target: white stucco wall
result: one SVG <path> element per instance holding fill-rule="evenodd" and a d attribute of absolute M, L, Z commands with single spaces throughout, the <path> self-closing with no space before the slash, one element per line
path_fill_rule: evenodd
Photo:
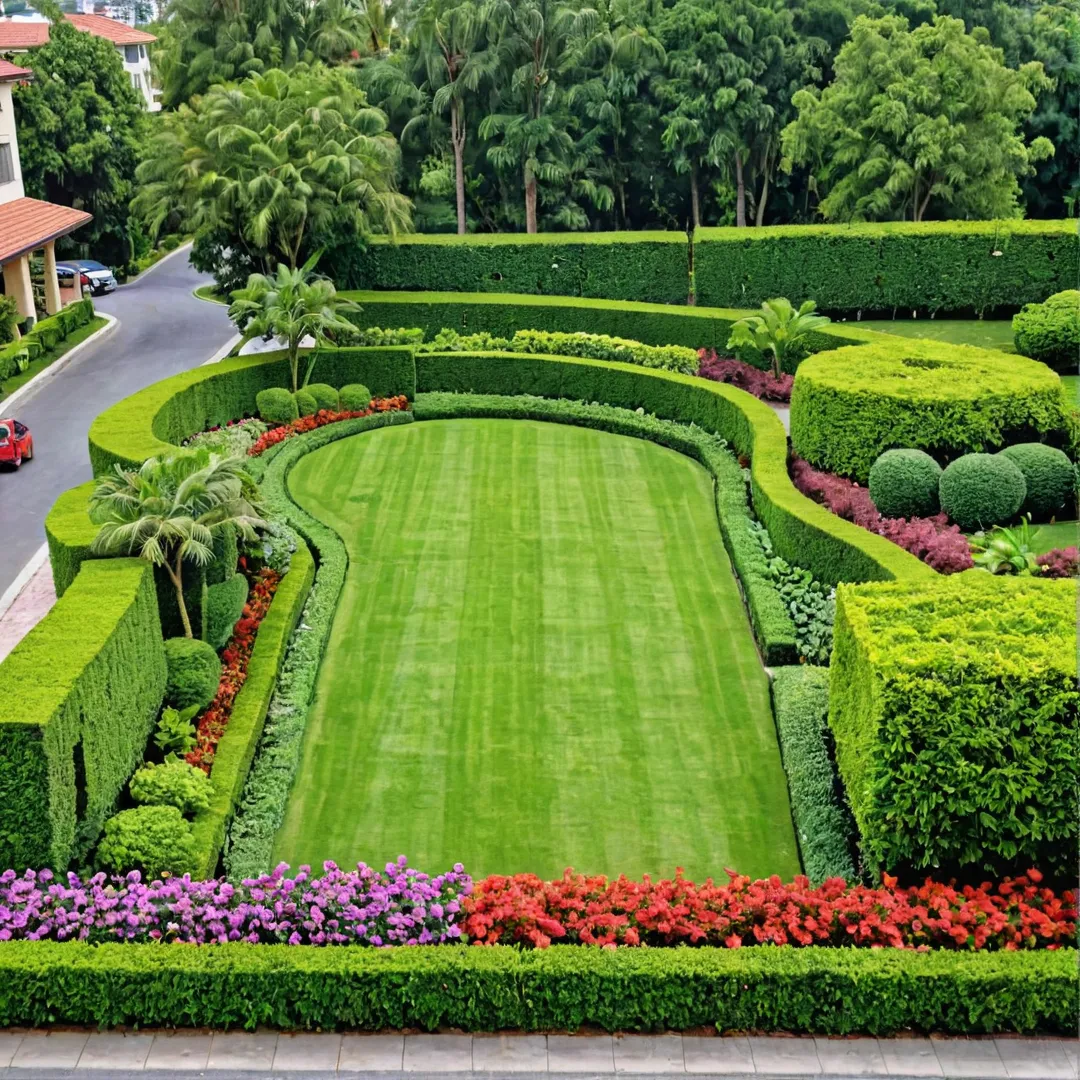
<path fill-rule="evenodd" d="M 12 85 L 8 83 L 0 83 L 0 144 L 10 143 L 14 180 L 0 184 L 0 205 L 25 196 L 19 157 L 14 109 L 12 97 Z"/>
<path fill-rule="evenodd" d="M 144 45 L 132 46 L 117 45 L 117 48 L 128 76 L 143 96 L 148 111 L 160 111 L 160 103 L 155 98 L 151 81 L 151 71 L 148 46 Z M 128 59 L 128 49 L 137 52 L 137 59 L 132 62 Z"/>

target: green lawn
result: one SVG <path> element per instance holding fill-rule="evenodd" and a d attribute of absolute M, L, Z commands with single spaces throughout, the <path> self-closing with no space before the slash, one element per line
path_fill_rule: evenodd
<path fill-rule="evenodd" d="M 1070 400 L 1076 405 L 1080 406 L 1080 376 L 1074 375 L 1062 375 L 1061 380 L 1066 389 Z"/>
<path fill-rule="evenodd" d="M 1010 319 L 1002 320 L 897 319 L 893 320 L 867 320 L 852 324 L 861 328 L 885 332 L 902 336 L 917 337 L 957 344 L 970 345 L 1013 352 L 1013 338 Z"/>
<path fill-rule="evenodd" d="M 94 316 L 88 323 L 74 331 L 54 348 L 45 350 L 34 360 L 30 363 L 25 371 L 12 376 L 0 384 L 0 400 L 11 394 L 54 363 L 61 357 L 107 324 L 107 320 L 99 316 Z"/>
<path fill-rule="evenodd" d="M 1050 524 L 1041 524 L 1032 527 L 1037 531 L 1033 546 L 1038 553 L 1044 553 L 1053 549 L 1077 546 L 1080 541 L 1080 536 L 1078 522 L 1073 521 Z"/>
<path fill-rule="evenodd" d="M 308 725 L 302 763 L 274 855 L 291 863 L 382 861 L 403 853 L 424 869 L 439 870 L 461 860 L 473 874 L 525 871 L 557 876 L 566 866 L 610 874 L 672 873 L 680 865 L 697 880 L 731 867 L 752 875 L 794 874 L 798 861 L 767 686 L 717 526 L 708 474 L 685 457 L 649 443 L 578 428 L 519 421 L 424 422 L 338 441 L 302 459 L 289 478 L 299 503 L 340 532 L 351 563 Z"/>

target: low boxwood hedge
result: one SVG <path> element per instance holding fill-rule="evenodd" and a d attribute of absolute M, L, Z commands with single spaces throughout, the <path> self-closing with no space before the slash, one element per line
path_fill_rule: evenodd
<path fill-rule="evenodd" d="M 775 947 L 600 950 L 573 945 L 526 951 L 506 947 L 428 946 L 385 949 L 234 944 L 207 946 L 8 942 L 0 950 L 0 1025 L 83 1024 L 185 1027 L 377 1030 L 458 1028 L 466 1031 L 571 1030 L 593 1025 L 607 1031 L 661 1031 L 693 1028 L 882 1035 L 910 1029 L 945 1033 L 1044 1032 L 1075 1033 L 1079 1002 L 1076 949 L 1038 952 L 964 952 Z"/>

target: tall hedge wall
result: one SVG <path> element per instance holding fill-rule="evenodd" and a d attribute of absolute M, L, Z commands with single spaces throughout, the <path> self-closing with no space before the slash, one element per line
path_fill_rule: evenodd
<path fill-rule="evenodd" d="M 90 546 L 99 529 L 89 519 L 88 504 L 97 482 L 92 480 L 61 493 L 45 518 L 45 530 L 56 595 L 61 597 L 75 578 L 84 560 L 94 558 Z"/>
<path fill-rule="evenodd" d="M 891 870 L 932 868 L 939 876 L 960 865 L 998 874 L 1034 866 L 1074 882 L 1078 831 L 1075 796 L 1080 782 L 1080 695 L 1077 690 L 1076 587 L 1075 581 L 995 577 L 976 569 L 925 584 L 901 583 L 844 586 L 838 590 L 830 684 L 829 722 L 835 734 L 837 760 L 869 864 Z"/>
<path fill-rule="evenodd" d="M 723 437 L 741 454 L 751 457 L 752 490 L 755 509 L 766 525 L 779 553 L 827 582 L 934 578 L 935 573 L 913 556 L 889 542 L 836 517 L 795 490 L 787 473 L 787 438 L 779 419 L 769 406 L 741 390 L 699 378 L 616 363 L 533 355 L 486 353 L 417 354 L 417 390 L 513 395 L 522 394 L 604 403 L 630 409 L 640 408 L 661 418 L 696 424 Z"/>
<path fill-rule="evenodd" d="M 911 1029 L 943 1033 L 1052 1032 L 1075 1035 L 1078 1007 L 1077 951 L 980 952 L 758 947 L 605 950 L 559 945 L 543 950 L 426 946 L 386 949 L 233 944 L 195 947 L 9 941 L 0 950 L 0 1026 L 35 1026 L 48 1023 L 185 1027 L 377 1030 L 453 1027 L 468 1031 L 575 1030 L 590 1024 L 608 1031 L 666 1031 L 708 1026 L 721 1029 L 882 1035 Z"/>
<path fill-rule="evenodd" d="M 1012 309 L 1076 285 L 1079 245 L 1076 221 L 1020 221 L 900 223 L 701 229 L 695 235 L 694 260 L 697 301 L 704 305 L 755 307 L 769 297 L 786 296 L 795 301 L 814 298 L 821 310 L 846 313 L 937 312 L 987 312 L 995 308 Z"/>
<path fill-rule="evenodd" d="M 96 476 L 110 469 L 116 461 L 136 468 L 149 457 L 166 452 L 193 433 L 256 412 L 255 395 L 266 387 L 288 385 L 288 361 L 283 351 L 235 358 L 181 373 L 158 382 L 113 405 L 94 420 L 89 432 L 90 458 Z M 411 349 L 401 347 L 384 348 L 339 348 L 320 350 L 311 379 L 337 386 L 359 382 L 369 387 L 374 396 L 404 394 L 411 398 L 415 395 L 415 371 Z"/>
<path fill-rule="evenodd" d="M 363 289 L 443 290 L 576 296 L 684 305 L 689 294 L 689 248 L 686 234 L 671 232 L 539 234 L 409 235 L 392 242 L 376 238 L 359 261 L 359 278 L 338 284 Z"/>
<path fill-rule="evenodd" d="M 0 665 L 0 802 L 0 867 L 51 866 L 60 870 L 87 853 L 113 808 L 117 796 L 141 758 L 165 691 L 165 662 L 151 567 L 135 559 L 88 560 L 55 606 Z"/>

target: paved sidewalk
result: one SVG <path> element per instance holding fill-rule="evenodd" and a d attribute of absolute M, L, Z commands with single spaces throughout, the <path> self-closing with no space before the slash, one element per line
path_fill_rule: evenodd
<path fill-rule="evenodd" d="M 638 1078 L 689 1074 L 709 1076 L 971 1078 L 981 1080 L 1075 1080 L 1078 1074 L 1078 1045 L 1075 1040 L 1053 1039 L 823 1038 L 745 1037 L 561 1035 L 351 1034 L 204 1033 L 20 1032 L 0 1032 L 0 1077 L 84 1077 L 93 1074 L 118 1078 L 199 1076 L 226 1080 L 236 1077 L 304 1077 L 313 1080 L 363 1072 L 393 1080 L 403 1072 L 427 1076 L 461 1073 L 479 1074 L 486 1080 L 555 1074 L 583 1077 L 631 1074 Z"/>

